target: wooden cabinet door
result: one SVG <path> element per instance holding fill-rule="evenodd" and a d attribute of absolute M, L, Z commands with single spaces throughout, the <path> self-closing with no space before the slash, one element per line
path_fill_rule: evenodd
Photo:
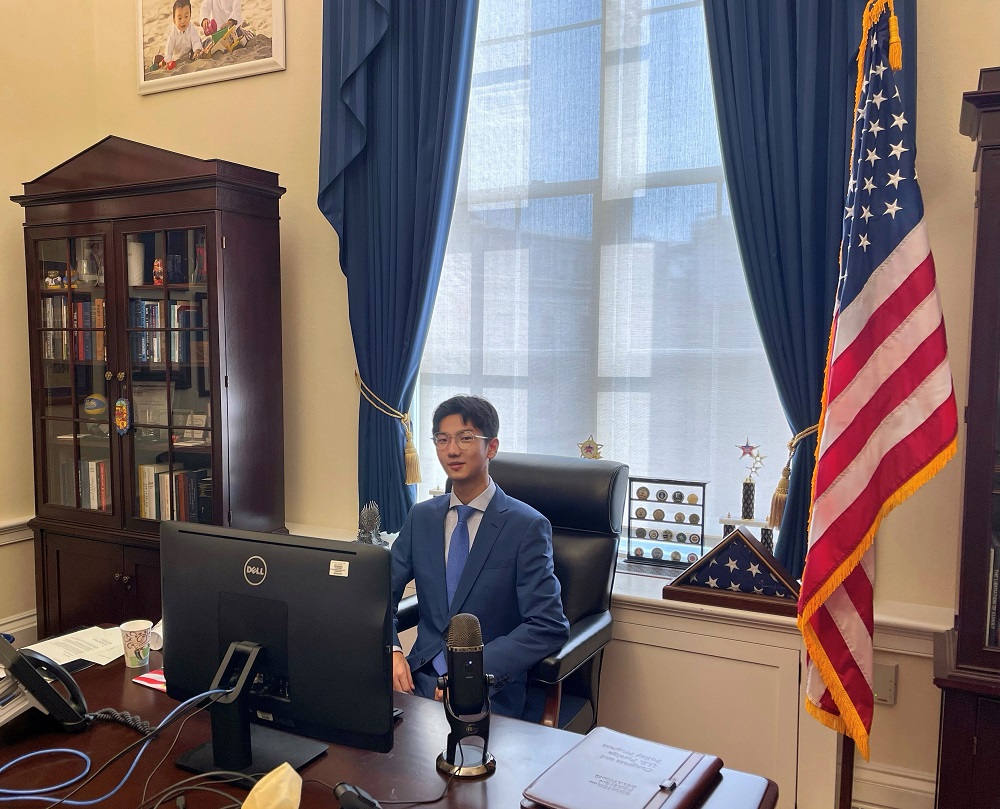
<path fill-rule="evenodd" d="M 102 623 L 119 623 L 123 620 L 122 549 L 121 545 L 47 533 L 44 537 L 45 549 L 45 578 L 47 609 L 47 625 L 44 633 L 49 635 Z"/>
<path fill-rule="evenodd" d="M 161 619 L 161 592 L 159 555 L 158 551 L 144 548 L 124 547 L 122 571 L 129 579 L 124 585 L 124 620 L 147 619 L 155 623 Z"/>

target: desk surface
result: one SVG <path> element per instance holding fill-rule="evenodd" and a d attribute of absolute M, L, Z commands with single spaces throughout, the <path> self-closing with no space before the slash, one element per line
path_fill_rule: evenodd
<path fill-rule="evenodd" d="M 394 749 L 386 755 L 331 745 L 327 754 L 304 769 L 302 807 L 337 807 L 331 791 L 316 781 L 332 785 L 342 781 L 362 787 L 379 800 L 429 800 L 440 794 L 446 778 L 436 770 L 435 759 L 444 746 L 448 729 L 442 707 L 432 701 L 400 693 L 397 705 L 405 710 L 403 718 L 396 726 Z M 495 715 L 492 720 L 490 747 L 497 760 L 497 772 L 485 780 L 456 780 L 447 796 L 433 806 L 460 809 L 518 807 L 523 787 L 581 738 L 577 735 Z M 56 731 L 51 721 L 33 709 L 0 728 L 0 766 L 32 750 L 67 746 L 87 753 L 93 760 L 92 771 L 138 737 L 131 729 L 103 722 L 78 735 Z M 104 667 L 93 667 L 75 675 L 92 711 L 109 706 L 135 714 L 155 725 L 178 704 L 162 693 L 131 683 L 131 676 L 142 670 L 127 670 L 121 660 Z M 773 809 L 777 801 L 777 785 L 762 777 L 725 769 L 713 790 L 701 804 L 702 809 Z M 0 788 L 25 788 L 57 783 L 80 771 L 82 763 L 75 757 L 58 755 L 19 767 L 0 778 Z M 152 794 L 190 775 L 174 768 L 173 756 L 208 739 L 209 721 L 206 711 L 188 721 L 169 758 L 152 778 L 148 794 Z M 138 806 L 146 778 L 167 751 L 177 732 L 178 722 L 149 747 L 129 781 L 109 803 L 115 806 Z M 131 758 L 115 764 L 73 798 L 77 800 L 100 796 L 120 781 Z M 191 807 L 219 807 L 221 799 L 214 794 L 188 794 L 187 805 Z M 241 798 L 247 793 L 221 786 Z M 159 665 L 159 654 L 154 653 L 153 666 Z"/>

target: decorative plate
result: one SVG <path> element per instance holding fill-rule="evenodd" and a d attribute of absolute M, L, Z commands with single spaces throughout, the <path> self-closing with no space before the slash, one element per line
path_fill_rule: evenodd
<path fill-rule="evenodd" d="M 659 547 L 654 547 L 651 552 L 652 558 L 659 560 L 663 558 L 663 550 Z"/>
<path fill-rule="evenodd" d="M 680 551 L 672 551 L 670 557 L 672 561 L 680 561 L 682 557 Z"/>
<path fill-rule="evenodd" d="M 651 540 L 655 540 L 659 539 L 659 532 L 655 529 L 653 529 L 648 532 L 648 538 Z"/>
<path fill-rule="evenodd" d="M 681 503 L 684 499 L 684 495 L 682 491 L 678 490 L 673 492 L 672 497 L 673 502 L 677 503 Z"/>
<path fill-rule="evenodd" d="M 646 538 L 646 529 L 642 527 L 635 528 L 635 536 L 639 538 Z"/>
<path fill-rule="evenodd" d="M 646 519 L 647 514 L 646 508 L 640 507 L 636 509 L 635 515 L 637 519 Z"/>
<path fill-rule="evenodd" d="M 674 536 L 674 532 L 669 529 L 663 529 L 662 534 L 661 532 L 661 537 L 664 541 L 669 542 L 673 540 Z"/>
<path fill-rule="evenodd" d="M 687 503 L 694 505 L 699 502 L 698 494 L 692 493 L 687 495 Z"/>
<path fill-rule="evenodd" d="M 643 486 L 644 487 L 639 487 L 636 491 L 636 497 L 641 500 L 646 500 L 649 496 L 649 489 Z"/>
<path fill-rule="evenodd" d="M 678 532 L 676 535 L 676 541 L 680 543 L 684 543 L 688 541 L 687 535 L 683 532 Z"/>
<path fill-rule="evenodd" d="M 666 491 L 661 489 L 656 492 L 656 499 L 662 502 L 667 500 L 668 496 Z"/>
<path fill-rule="evenodd" d="M 653 511 L 652 516 L 654 520 L 661 521 L 664 519 L 665 515 L 664 511 L 658 508 Z"/>
<path fill-rule="evenodd" d="M 688 521 L 692 524 L 697 525 L 701 519 L 698 514 L 694 513 L 689 516 Z"/>
<path fill-rule="evenodd" d="M 691 544 L 699 544 L 701 540 L 700 535 L 696 533 L 693 533 L 689 535 L 688 539 Z"/>
<path fill-rule="evenodd" d="M 683 512 L 677 512 L 674 516 L 674 521 L 678 523 L 684 523 L 686 516 Z"/>

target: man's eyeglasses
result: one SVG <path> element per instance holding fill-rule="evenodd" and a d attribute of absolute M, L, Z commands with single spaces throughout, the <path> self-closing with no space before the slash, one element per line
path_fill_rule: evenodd
<path fill-rule="evenodd" d="M 432 438 L 437 448 L 446 448 L 454 437 L 456 445 L 461 449 L 466 449 L 472 446 L 473 442 L 478 439 L 483 439 L 489 441 L 489 437 L 475 434 L 472 431 L 459 433 L 453 436 L 446 433 L 435 433 Z"/>

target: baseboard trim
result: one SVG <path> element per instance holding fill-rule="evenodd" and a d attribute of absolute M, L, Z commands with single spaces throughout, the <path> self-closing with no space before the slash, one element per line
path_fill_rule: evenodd
<path fill-rule="evenodd" d="M 0 631 L 13 635 L 15 639 L 15 645 L 19 647 L 32 644 L 38 640 L 37 633 L 37 614 L 35 610 L 25 612 L 0 619 Z"/>
<path fill-rule="evenodd" d="M 28 518 L 22 518 L 24 519 L 8 521 L 0 523 L 0 546 L 33 540 L 34 534 L 32 530 L 27 526 Z"/>
<path fill-rule="evenodd" d="M 871 765 L 859 760 L 855 769 L 852 805 L 855 809 L 934 809 L 936 785 L 936 774 L 885 765 Z"/>

